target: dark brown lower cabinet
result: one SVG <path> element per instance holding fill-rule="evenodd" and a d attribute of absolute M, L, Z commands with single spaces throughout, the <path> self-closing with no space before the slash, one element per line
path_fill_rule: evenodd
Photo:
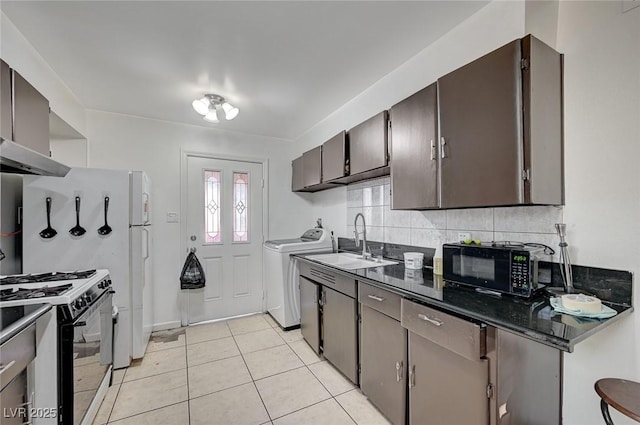
<path fill-rule="evenodd" d="M 406 398 L 407 390 L 406 375 L 407 353 L 407 331 L 401 326 L 400 322 L 361 303 L 361 315 L 360 334 L 361 342 L 360 351 L 361 371 L 360 382 L 361 390 L 368 398 L 394 425 L 404 425 L 406 421 Z"/>
<path fill-rule="evenodd" d="M 300 320 L 301 328 L 301 333 L 310 346 L 316 353 L 320 354 L 320 315 L 318 307 L 319 291 L 319 285 L 302 276 L 299 277 L 300 301 L 300 308 L 301 316 Z"/>
<path fill-rule="evenodd" d="M 448 425 L 489 425 L 489 399 L 486 394 L 489 381 L 489 367 L 485 359 L 471 360 L 463 357 L 447 349 L 416 334 L 409 332 L 409 400 L 410 424 L 415 425 L 429 424 Z"/>
<path fill-rule="evenodd" d="M 322 298 L 323 356 L 354 383 L 358 385 L 358 358 L 357 335 L 357 300 L 323 285 L 322 290 Z"/>
<path fill-rule="evenodd" d="M 403 299 L 401 324 L 408 330 L 408 350 L 409 424 L 414 425 L 430 424 L 445 425 L 488 425 L 490 420 L 489 414 L 491 393 L 489 362 L 486 356 L 487 347 L 486 327 L 481 325 L 408 300 Z"/>

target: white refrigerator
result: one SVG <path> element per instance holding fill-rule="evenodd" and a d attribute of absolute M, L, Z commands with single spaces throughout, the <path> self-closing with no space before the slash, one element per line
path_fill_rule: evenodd
<path fill-rule="evenodd" d="M 143 357 L 153 325 L 153 283 L 150 253 L 152 242 L 150 200 L 151 182 L 145 172 L 78 168 L 74 168 L 64 177 L 24 176 L 23 197 L 23 273 L 29 273 L 102 268 L 109 270 L 115 292 L 113 302 L 120 312 L 114 335 L 114 368 L 127 367 L 132 360 Z M 50 198 L 50 226 L 57 233 L 42 231 L 49 228 L 47 221 L 47 198 Z M 77 227 L 77 223 L 86 231 L 82 234 Z M 108 206 L 105 219 L 105 204 L 108 197 Z M 79 216 L 75 215 L 79 198 Z"/>

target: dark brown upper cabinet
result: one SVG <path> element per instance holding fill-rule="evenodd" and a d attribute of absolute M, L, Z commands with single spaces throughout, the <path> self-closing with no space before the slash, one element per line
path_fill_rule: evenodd
<path fill-rule="evenodd" d="M 303 153 L 303 179 L 305 188 L 318 185 L 322 182 L 322 147 L 319 146 L 315 148 Z"/>
<path fill-rule="evenodd" d="M 322 144 L 322 181 L 327 182 L 347 176 L 348 158 L 348 148 L 346 140 L 346 132 L 343 131 Z"/>
<path fill-rule="evenodd" d="M 437 87 L 435 83 L 394 105 L 390 110 L 391 132 L 391 209 L 424 209 L 439 208 L 438 186 Z"/>
<path fill-rule="evenodd" d="M 303 190 L 305 186 L 304 181 L 304 172 L 303 157 L 301 156 L 292 161 L 292 191 L 297 192 Z"/>
<path fill-rule="evenodd" d="M 1 137 L 7 140 L 12 140 L 13 135 L 12 122 L 12 104 L 11 81 L 11 71 L 9 67 L 5 62 L 0 60 L 0 137 Z"/>
<path fill-rule="evenodd" d="M 438 79 L 440 131 L 439 153 L 441 186 L 441 208 L 476 207 L 527 204 L 563 204 L 562 81 L 562 55 L 530 35 L 512 42 Z"/>
<path fill-rule="evenodd" d="M 349 148 L 349 174 L 352 176 L 388 166 L 388 120 L 387 111 L 383 111 L 349 130 L 348 132 Z"/>
<path fill-rule="evenodd" d="M 49 101 L 17 72 L 14 69 L 11 74 L 12 86 L 13 120 L 13 131 L 12 140 L 17 143 L 46 156 L 50 156 L 49 143 Z"/>
<path fill-rule="evenodd" d="M 336 186 L 331 183 L 327 183 L 323 182 L 322 173 L 322 145 L 303 153 L 303 155 L 292 161 L 292 191 L 297 192 L 313 192 L 330 188 Z"/>

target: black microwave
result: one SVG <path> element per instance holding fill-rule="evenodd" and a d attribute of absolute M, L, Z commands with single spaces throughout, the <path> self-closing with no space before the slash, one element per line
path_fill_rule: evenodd
<path fill-rule="evenodd" d="M 545 286 L 539 283 L 539 260 L 544 248 L 532 247 L 521 245 L 489 245 L 443 244 L 443 280 L 506 294 L 528 298 Z"/>

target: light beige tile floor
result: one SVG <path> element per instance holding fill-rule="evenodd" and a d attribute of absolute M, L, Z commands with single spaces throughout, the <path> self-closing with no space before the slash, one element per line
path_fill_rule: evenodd
<path fill-rule="evenodd" d="M 94 425 L 114 424 L 125 425 L 195 425 L 199 424 L 250 425 L 276 424 L 317 425 L 349 424 L 364 425 L 389 424 L 360 391 L 331 365 L 313 352 L 302 338 L 299 330 L 283 332 L 268 315 L 260 315 L 166 331 L 160 331 L 153 334 L 144 359 L 134 362 L 128 369 L 115 371 L 113 381 L 94 421 Z"/>

